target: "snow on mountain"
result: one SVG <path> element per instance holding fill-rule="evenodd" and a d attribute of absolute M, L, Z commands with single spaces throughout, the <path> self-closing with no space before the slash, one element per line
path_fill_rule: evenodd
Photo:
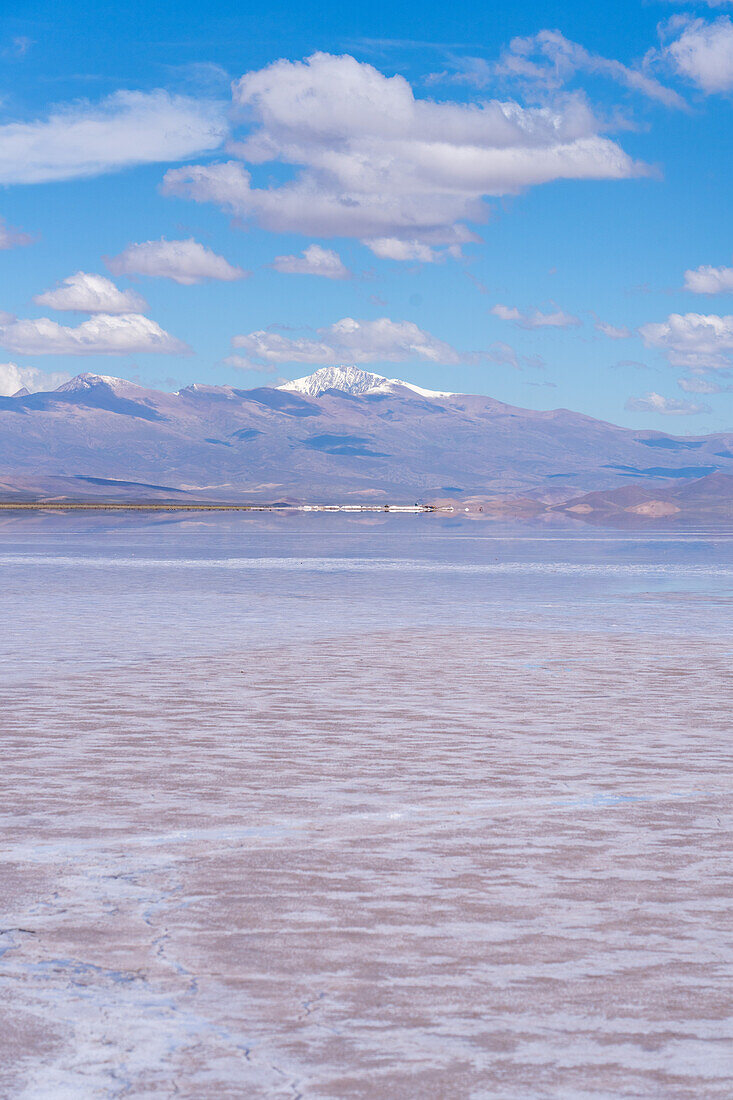
<path fill-rule="evenodd" d="M 235 399 L 235 389 L 230 386 L 217 386 L 198 383 L 193 383 L 175 392 L 175 396 L 184 396 L 224 398 L 231 400 Z"/>
<path fill-rule="evenodd" d="M 400 388 L 428 398 L 456 396 L 452 393 L 426 389 L 400 379 L 390 378 L 360 369 L 354 365 L 320 368 L 311 374 L 280 385 L 277 389 L 316 398 L 328 390 L 338 390 L 354 395 L 386 393 L 398 395 Z M 141 388 L 136 383 L 117 377 L 84 372 L 59 386 L 54 392 L 67 393 L 88 391 L 100 386 L 105 386 L 117 392 Z M 192 384 L 178 391 L 179 395 L 224 396 L 232 397 L 235 391 L 229 386 L 210 386 L 199 384 Z"/>
<path fill-rule="evenodd" d="M 397 387 L 402 387 L 425 397 L 442 397 L 455 396 L 451 393 L 425 389 L 398 379 L 391 379 L 353 366 L 322 367 L 311 374 L 281 385 L 278 389 L 302 394 L 306 396 L 316 397 L 328 390 L 333 389 L 356 395 L 375 393 L 394 393 Z"/>
<path fill-rule="evenodd" d="M 401 386 L 414 392 L 421 396 L 428 397 L 452 397 L 461 395 L 453 391 L 437 391 L 417 386 L 418 385 L 395 379 L 391 379 L 389 384 L 394 387 Z"/>
<path fill-rule="evenodd" d="M 54 392 L 68 393 L 92 389 L 99 385 L 105 385 L 115 390 L 131 388 L 137 389 L 141 388 L 134 383 L 118 377 L 100 375 L 89 372 L 84 372 L 57 387 Z"/>
<path fill-rule="evenodd" d="M 109 494 L 122 482 L 216 493 L 220 498 L 353 500 L 370 494 L 399 501 L 463 495 L 529 494 L 551 500 L 565 500 L 587 492 L 616 489 L 634 482 L 682 483 L 717 472 L 733 475 L 733 433 L 687 438 L 623 428 L 564 410 L 541 412 L 512 407 L 482 395 L 447 395 L 349 366 L 326 368 L 276 389 L 262 385 L 251 390 L 195 385 L 174 394 L 143 388 L 115 377 L 85 373 L 54 391 L 0 398 L 0 468 L 4 478 L 56 478 L 61 471 L 81 486 L 98 485 Z M 55 481 L 48 480 L 48 491 L 53 496 Z"/>
<path fill-rule="evenodd" d="M 368 392 L 380 387 L 389 382 L 387 378 L 370 372 L 364 371 L 354 366 L 323 367 L 308 375 L 276 387 L 279 389 L 303 394 L 307 396 L 316 397 L 327 390 L 334 389 L 356 395 Z"/>

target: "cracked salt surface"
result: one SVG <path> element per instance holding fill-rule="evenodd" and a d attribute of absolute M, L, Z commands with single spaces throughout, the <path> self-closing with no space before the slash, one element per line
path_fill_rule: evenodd
<path fill-rule="evenodd" d="M 729 541 L 562 543 L 562 560 L 584 568 L 571 576 L 543 568 L 558 547 L 536 541 L 500 551 L 509 567 L 483 587 L 477 567 L 497 548 L 411 523 L 364 529 L 331 519 L 276 529 L 247 521 L 161 529 L 151 525 L 47 524 L 39 550 L 23 528 L 0 529 L 0 559 L 7 564 L 0 611 L 13 630 L 0 643 L 11 670 L 3 688 L 2 871 L 3 920 L 0 929 L 0 1096 L 28 1100 L 115 1097 L 459 1098 L 589 1100 L 728 1100 L 733 1069 L 733 963 L 729 844 L 731 818 L 730 623 L 733 565 Z M 332 560 L 358 549 L 402 566 L 341 571 L 183 569 L 125 568 L 132 551 L 190 561 L 197 555 Z M 107 562 L 88 572 L 77 564 L 87 557 Z"/>

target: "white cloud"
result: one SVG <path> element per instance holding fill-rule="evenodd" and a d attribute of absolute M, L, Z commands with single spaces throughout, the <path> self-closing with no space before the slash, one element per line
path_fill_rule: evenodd
<path fill-rule="evenodd" d="M 511 307 L 501 304 L 496 304 L 489 312 L 503 320 L 513 322 L 519 327 L 527 329 L 533 329 L 543 327 L 557 327 L 562 328 L 577 327 L 582 324 L 579 318 L 559 310 L 549 313 L 543 313 L 536 309 L 526 313 L 521 312 L 517 307 Z"/>
<path fill-rule="evenodd" d="M 383 237 L 363 241 L 371 251 L 380 258 L 401 261 L 433 262 L 444 257 L 444 252 L 438 253 L 429 246 L 418 241 L 402 240 L 398 238 Z"/>
<path fill-rule="evenodd" d="M 332 325 L 317 330 L 314 338 L 290 338 L 268 330 L 261 330 L 245 335 L 234 336 L 231 346 L 245 351 L 248 358 L 265 363 L 303 363 L 323 365 L 339 365 L 343 363 L 398 362 L 416 359 L 447 364 L 461 363 L 462 357 L 454 348 L 407 321 L 395 322 L 385 317 L 371 322 L 345 318 Z"/>
<path fill-rule="evenodd" d="M 686 104 L 680 95 L 640 69 L 629 67 L 618 61 L 593 54 L 580 45 L 566 38 L 558 30 L 543 30 L 532 36 L 513 39 L 497 64 L 487 66 L 488 72 L 481 66 L 474 70 L 478 74 L 515 78 L 553 90 L 561 88 L 579 71 L 606 77 L 630 89 L 670 107 L 685 108 Z"/>
<path fill-rule="evenodd" d="M 691 19 L 683 16 L 672 19 L 667 26 L 668 31 L 684 26 L 682 33 L 664 49 L 664 56 L 671 61 L 678 72 L 692 81 L 708 94 L 727 92 L 733 88 L 733 23 L 728 16 L 722 16 L 710 23 L 700 19 Z"/>
<path fill-rule="evenodd" d="M 133 290 L 119 290 L 112 281 L 103 276 L 80 271 L 64 280 L 59 286 L 35 296 L 33 300 L 36 304 L 59 311 L 70 311 L 90 313 L 138 313 L 147 310 L 148 306 L 144 299 Z"/>
<path fill-rule="evenodd" d="M 20 367 L 12 362 L 0 363 L 0 396 L 11 396 L 20 390 L 24 388 L 31 392 L 44 391 L 50 391 L 69 379 L 70 375 L 66 372 L 44 372 L 32 367 Z"/>
<path fill-rule="evenodd" d="M 155 322 L 139 314 L 118 315 L 98 314 L 74 327 L 63 326 L 47 318 L 16 320 L 0 326 L 0 345 L 15 353 L 31 355 L 50 354 L 79 355 L 96 354 L 161 353 L 170 354 L 188 352 L 187 346 L 166 332 Z"/>
<path fill-rule="evenodd" d="M 0 251 L 8 250 L 16 247 L 28 245 L 32 243 L 32 238 L 27 234 L 7 225 L 4 220 L 0 217 Z"/>
<path fill-rule="evenodd" d="M 624 407 L 630 411 L 655 412 L 664 415 L 690 415 L 707 414 L 713 410 L 706 404 L 696 404 L 680 400 L 667 398 L 655 392 L 651 391 L 640 398 L 629 398 Z"/>
<path fill-rule="evenodd" d="M 694 313 L 671 314 L 665 322 L 647 324 L 640 327 L 639 331 L 647 347 L 654 347 L 663 351 L 671 364 L 700 370 L 715 369 L 725 369 L 733 366 L 733 316 L 706 315 Z"/>
<path fill-rule="evenodd" d="M 192 238 L 181 240 L 161 240 L 130 244 L 119 256 L 104 259 L 108 267 L 114 274 L 136 274 L 145 276 L 169 278 L 182 285 L 193 285 L 208 279 L 222 281 L 235 281 L 247 277 L 250 273 L 240 267 L 232 265 L 225 259 Z"/>
<path fill-rule="evenodd" d="M 223 106 L 218 102 L 173 95 L 161 90 L 151 92 L 119 91 L 97 104 L 78 102 L 57 108 L 44 120 L 0 124 L 0 184 L 32 183 L 92 176 L 138 164 L 176 161 L 218 148 L 227 131 Z"/>
<path fill-rule="evenodd" d="M 600 320 L 595 321 L 595 329 L 607 337 L 615 340 L 628 338 L 632 336 L 632 332 L 625 326 L 615 326 Z"/>
<path fill-rule="evenodd" d="M 733 392 L 733 385 L 728 385 L 724 386 L 712 380 L 700 377 L 694 377 L 692 378 L 682 378 L 678 379 L 678 384 L 680 388 L 686 392 L 701 394 L 716 394 L 726 392 Z"/>
<path fill-rule="evenodd" d="M 316 244 L 312 244 L 304 250 L 301 256 L 285 255 L 276 257 L 272 265 L 278 272 L 290 274 L 309 274 L 339 280 L 348 278 L 350 273 L 336 252 L 322 247 Z"/>
<path fill-rule="evenodd" d="M 254 126 L 246 140 L 228 146 L 232 154 L 252 164 L 279 162 L 297 167 L 295 178 L 278 186 L 256 187 L 241 161 L 185 167 L 167 172 L 163 192 L 217 204 L 237 216 L 253 218 L 266 229 L 327 237 L 348 236 L 371 242 L 393 238 L 418 244 L 458 246 L 477 237 L 464 223 L 486 221 L 485 197 L 515 193 L 533 185 L 561 179 L 621 179 L 647 173 L 645 166 L 633 161 L 616 143 L 599 134 L 600 127 L 582 96 L 565 96 L 552 106 L 530 108 L 498 100 L 469 104 L 416 99 L 408 82 L 401 76 L 388 77 L 351 57 L 317 53 L 304 62 L 279 61 L 242 77 L 234 86 L 235 105 Z"/>
<path fill-rule="evenodd" d="M 715 267 L 708 265 L 703 265 L 695 269 L 685 271 L 685 289 L 695 293 L 710 294 L 733 292 L 733 267 Z"/>

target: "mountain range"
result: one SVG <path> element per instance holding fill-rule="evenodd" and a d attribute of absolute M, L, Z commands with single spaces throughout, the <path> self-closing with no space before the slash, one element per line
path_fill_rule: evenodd
<path fill-rule="evenodd" d="M 3 500 L 186 499 L 250 502 L 407 503 L 445 499 L 522 497 L 549 504 L 568 502 L 586 493 L 615 491 L 631 485 L 680 486 L 711 475 L 733 473 L 733 432 L 687 438 L 652 430 L 632 430 L 564 409 L 541 412 L 511 406 L 486 396 L 433 391 L 351 367 L 328 367 L 281 386 L 245 390 L 229 386 L 191 385 L 175 393 L 162 392 L 109 376 L 82 374 L 50 392 L 21 393 L 0 399 L 0 496 Z"/>

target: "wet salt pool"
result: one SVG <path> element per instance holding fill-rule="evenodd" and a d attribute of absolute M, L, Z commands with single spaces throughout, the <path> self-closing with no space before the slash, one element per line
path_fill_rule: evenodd
<path fill-rule="evenodd" d="M 4 634 L 2 859 L 0 1093 L 14 1097 L 276 1097 L 705 1098 L 729 1097 L 733 1042 L 730 888 L 731 758 L 730 683 L 733 544 L 723 533 L 637 536 L 431 523 L 432 517 L 387 517 L 385 523 L 318 515 L 167 523 L 63 518 L 7 523 L 0 529 Z"/>

